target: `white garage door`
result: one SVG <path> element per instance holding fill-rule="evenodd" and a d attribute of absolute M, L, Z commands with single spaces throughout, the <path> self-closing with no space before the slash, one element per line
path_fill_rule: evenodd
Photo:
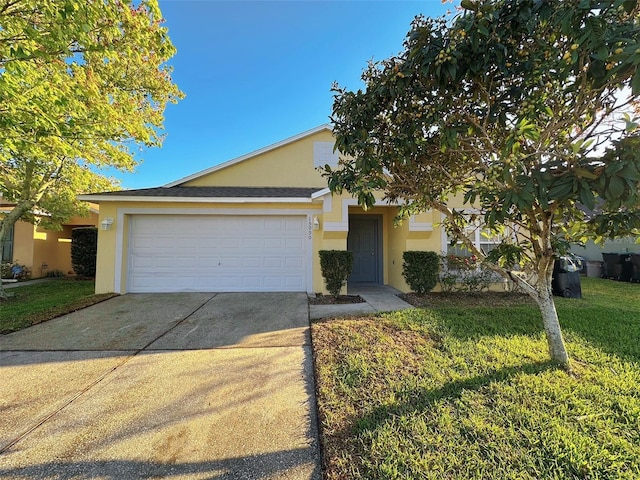
<path fill-rule="evenodd" d="M 211 292 L 236 291 L 306 291 L 307 265 L 306 216 L 261 216 L 135 215 L 131 218 L 128 264 L 128 292 L 168 292 L 191 291 Z"/>

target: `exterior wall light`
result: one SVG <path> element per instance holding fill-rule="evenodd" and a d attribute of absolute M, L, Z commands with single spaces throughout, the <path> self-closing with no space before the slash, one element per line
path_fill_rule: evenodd
<path fill-rule="evenodd" d="M 105 217 L 100 224 L 101 231 L 102 230 L 110 230 L 114 220 L 112 217 Z"/>
<path fill-rule="evenodd" d="M 313 221 L 313 230 L 319 230 L 320 228 L 320 222 L 317 216 L 314 216 Z"/>

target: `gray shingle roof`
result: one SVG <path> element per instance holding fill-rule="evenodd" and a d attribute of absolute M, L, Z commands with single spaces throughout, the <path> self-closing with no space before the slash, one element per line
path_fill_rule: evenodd
<path fill-rule="evenodd" d="M 184 198 L 197 197 L 262 198 L 310 198 L 313 193 L 323 189 L 323 187 L 235 187 L 223 186 L 183 187 L 178 186 L 174 187 L 163 187 L 107 192 L 85 195 L 124 197 L 138 196 L 143 197 L 180 197 Z"/>

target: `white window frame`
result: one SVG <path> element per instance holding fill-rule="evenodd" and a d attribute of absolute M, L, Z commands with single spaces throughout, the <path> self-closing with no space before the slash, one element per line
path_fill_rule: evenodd
<path fill-rule="evenodd" d="M 491 237 L 482 234 L 486 232 L 486 229 L 481 225 L 470 226 L 465 229 L 465 232 L 467 236 L 473 243 L 475 247 L 486 255 L 493 249 L 489 246 L 497 246 L 503 241 L 503 235 L 498 235 Z M 451 239 L 444 228 L 442 228 L 442 236 L 443 254 L 452 254 L 450 251 L 454 247 L 459 252 L 454 253 L 455 255 L 464 256 L 471 256 L 473 253 L 462 248 L 463 243 L 458 240 L 455 247 L 450 246 Z M 473 211 L 467 211 L 464 213 L 477 213 Z M 460 253 L 461 250 L 467 254 Z"/>

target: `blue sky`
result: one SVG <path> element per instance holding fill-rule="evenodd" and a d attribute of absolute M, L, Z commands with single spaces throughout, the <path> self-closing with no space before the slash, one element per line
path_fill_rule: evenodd
<path fill-rule="evenodd" d="M 172 60 L 174 80 L 186 95 L 184 100 L 167 108 L 165 126 L 166 139 L 163 147 L 142 152 L 143 161 L 133 174 L 115 174 L 127 189 L 159 186 L 253 151 L 328 122 L 332 103 L 331 86 L 334 81 L 352 90 L 363 87 L 359 77 L 370 59 L 381 60 L 399 52 L 414 15 L 439 16 L 454 8 L 451 3 L 443 5 L 440 0 L 405 1 L 257 1 L 159 0 L 171 39 L 179 52 Z"/>

